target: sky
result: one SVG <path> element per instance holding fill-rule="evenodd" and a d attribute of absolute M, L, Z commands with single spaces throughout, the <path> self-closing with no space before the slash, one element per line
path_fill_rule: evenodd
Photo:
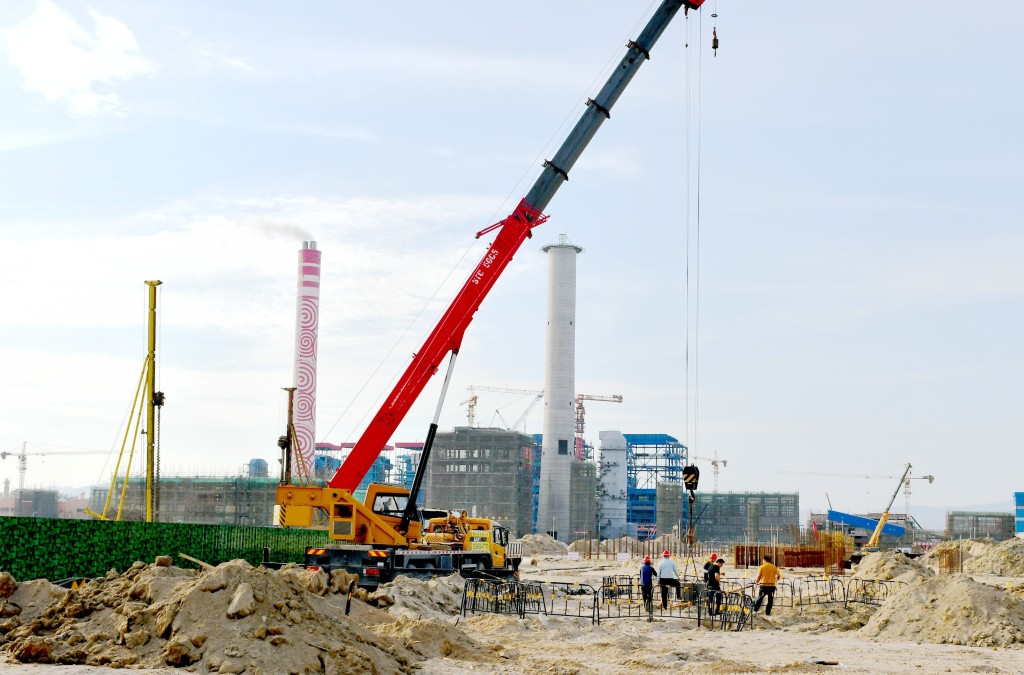
<path fill-rule="evenodd" d="M 618 0 L 494 3 L 62 2 L 15 0 L 0 4 L 0 416 L 0 451 L 107 451 L 92 455 L 29 456 L 27 487 L 80 486 L 108 482 L 145 352 L 146 279 L 160 279 L 158 353 L 163 471 L 232 473 L 252 458 L 276 460 L 292 367 L 297 251 L 310 238 L 323 250 L 319 352 L 318 441 L 352 442 L 485 249 L 473 234 L 511 212 L 654 6 Z M 690 446 L 710 490 L 712 457 L 722 459 L 719 490 L 799 491 L 803 510 L 882 511 L 906 462 L 914 474 L 913 504 L 951 507 L 1006 502 L 1023 489 L 1024 282 L 1021 177 L 1024 4 L 1001 0 L 977 10 L 958 2 L 916 0 L 879 6 L 813 2 L 762 3 L 708 0 L 702 12 L 673 21 L 547 210 L 551 218 L 527 241 L 483 305 L 465 338 L 440 428 L 466 424 L 467 386 L 539 389 L 543 386 L 546 260 L 540 248 L 564 233 L 578 246 L 577 391 L 624 397 L 622 404 L 588 404 L 586 436 L 596 443 L 599 430 L 671 434 Z M 435 377 L 392 441 L 423 440 L 441 389 Z M 477 419 L 484 425 L 520 416 L 530 397 L 481 393 Z M 0 476 L 17 484 L 17 464 L 0 460 Z M 526 431 L 541 431 L 541 405 L 526 418 Z M 716 56 L 709 47 L 713 27 L 721 40 Z"/>

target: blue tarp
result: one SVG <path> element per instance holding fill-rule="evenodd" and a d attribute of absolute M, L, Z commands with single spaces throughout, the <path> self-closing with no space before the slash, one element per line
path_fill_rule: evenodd
<path fill-rule="evenodd" d="M 877 527 L 878 521 L 865 517 L 829 510 L 827 517 L 829 521 L 843 524 L 865 529 L 871 532 Z M 906 528 L 888 523 L 883 526 L 882 533 L 885 534 L 899 537 L 905 534 L 905 529 Z"/>

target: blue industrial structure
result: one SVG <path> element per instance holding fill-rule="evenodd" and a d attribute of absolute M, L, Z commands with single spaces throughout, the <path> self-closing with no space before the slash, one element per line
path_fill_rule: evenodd
<path fill-rule="evenodd" d="M 878 525 L 878 521 L 873 519 L 832 510 L 828 510 L 827 517 L 828 521 L 866 530 L 872 533 Z M 905 528 L 891 523 L 886 523 L 882 529 L 882 533 L 896 537 L 902 537 L 905 533 Z"/>
<path fill-rule="evenodd" d="M 1024 537 L 1024 492 L 1015 492 L 1015 535 L 1018 537 Z"/>
<path fill-rule="evenodd" d="M 637 537 L 641 539 L 656 535 L 656 488 L 659 483 L 682 484 L 682 469 L 688 462 L 688 448 L 673 437 L 666 434 L 623 434 L 627 443 L 627 523 L 636 529 Z"/>

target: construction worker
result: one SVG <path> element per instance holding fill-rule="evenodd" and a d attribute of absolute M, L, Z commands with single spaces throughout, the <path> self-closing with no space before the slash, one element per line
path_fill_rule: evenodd
<path fill-rule="evenodd" d="M 720 581 L 721 571 L 724 565 L 724 558 L 717 558 L 713 564 L 711 564 L 708 573 L 708 578 L 706 594 L 709 615 L 713 616 L 717 615 L 720 611 L 723 598 Z"/>
<path fill-rule="evenodd" d="M 657 572 L 659 579 L 659 584 L 661 591 L 661 601 L 663 610 L 668 609 L 668 601 L 669 587 L 675 587 L 677 600 L 681 600 L 681 591 L 677 568 L 670 556 L 670 551 L 665 550 L 663 554 L 663 558 L 659 565 Z"/>
<path fill-rule="evenodd" d="M 652 564 L 650 556 L 645 556 L 643 564 L 640 571 L 640 585 L 643 602 L 645 610 L 650 612 L 653 598 L 653 578 L 657 573 Z"/>
<path fill-rule="evenodd" d="M 763 555 L 763 562 L 759 568 L 755 583 L 760 583 L 759 595 L 754 605 L 753 609 L 755 613 L 759 610 L 763 600 L 767 597 L 766 610 L 766 616 L 770 616 L 772 611 L 774 594 L 775 594 L 777 581 L 783 577 L 778 567 L 773 564 L 770 555 Z"/>
<path fill-rule="evenodd" d="M 705 562 L 703 569 L 704 572 L 703 577 L 705 584 L 709 581 L 708 580 L 710 569 L 715 563 L 717 559 L 717 554 L 711 553 L 709 561 Z"/>

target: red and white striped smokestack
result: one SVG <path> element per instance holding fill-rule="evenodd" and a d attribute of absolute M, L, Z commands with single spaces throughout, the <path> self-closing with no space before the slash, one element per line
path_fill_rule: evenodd
<path fill-rule="evenodd" d="M 303 466 L 305 475 L 312 477 L 314 473 L 315 433 L 316 379 L 321 253 L 316 247 L 316 241 L 303 241 L 303 249 L 299 251 L 294 371 L 293 384 L 295 388 L 293 419 L 299 447 L 293 449 L 293 463 L 296 468 Z"/>

